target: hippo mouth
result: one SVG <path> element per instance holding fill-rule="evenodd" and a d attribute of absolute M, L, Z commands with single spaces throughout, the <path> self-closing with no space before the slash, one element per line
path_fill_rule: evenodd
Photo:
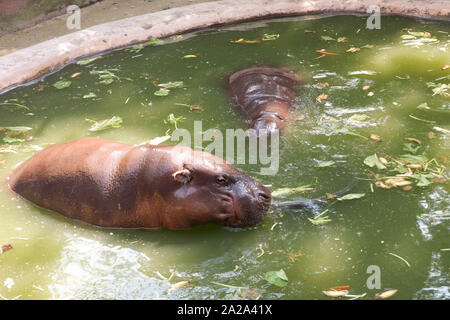
<path fill-rule="evenodd" d="M 225 214 L 229 217 L 223 221 L 223 224 L 232 227 L 248 227 L 253 226 L 261 222 L 267 214 L 271 205 L 271 198 L 267 196 L 260 196 L 260 201 L 256 202 L 256 201 L 244 206 L 239 205 L 239 202 L 235 200 L 234 196 L 230 194 L 222 197 L 223 202 L 226 204 L 225 209 Z"/>

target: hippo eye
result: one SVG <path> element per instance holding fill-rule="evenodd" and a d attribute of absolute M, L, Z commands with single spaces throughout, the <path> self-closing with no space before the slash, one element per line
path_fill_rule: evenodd
<path fill-rule="evenodd" d="M 229 183 L 229 179 L 225 176 L 221 175 L 221 176 L 216 177 L 216 181 L 219 185 L 224 186 L 228 185 Z"/>

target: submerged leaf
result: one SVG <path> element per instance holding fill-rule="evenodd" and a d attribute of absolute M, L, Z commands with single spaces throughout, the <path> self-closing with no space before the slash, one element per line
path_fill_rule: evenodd
<path fill-rule="evenodd" d="M 54 87 L 58 89 L 62 89 L 66 88 L 70 86 L 72 82 L 68 80 L 60 80 L 53 84 Z"/>
<path fill-rule="evenodd" d="M 379 169 L 384 169 L 386 168 L 384 164 L 381 162 L 376 154 L 374 154 L 365 158 L 364 163 L 365 164 L 370 167 L 374 167 L 375 166 Z"/>
<path fill-rule="evenodd" d="M 86 119 L 86 121 L 93 123 L 93 124 L 89 130 L 89 131 L 93 132 L 100 131 L 112 128 L 121 128 L 122 118 L 115 116 L 114 116 L 110 119 L 106 119 L 99 122 L 90 119 Z"/>
<path fill-rule="evenodd" d="M 365 193 L 354 193 L 352 194 L 347 194 L 341 197 L 340 197 L 336 199 L 341 201 L 344 200 L 350 200 L 357 199 L 361 198 L 365 196 Z"/>
<path fill-rule="evenodd" d="M 277 286 L 282 287 L 286 286 L 288 283 L 288 278 L 283 269 L 278 270 L 280 271 L 272 271 L 266 272 L 266 280 L 270 283 Z"/>

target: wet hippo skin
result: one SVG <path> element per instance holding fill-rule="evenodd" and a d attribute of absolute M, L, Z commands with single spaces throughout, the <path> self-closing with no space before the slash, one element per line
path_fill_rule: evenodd
<path fill-rule="evenodd" d="M 250 127 L 256 130 L 258 136 L 267 133 L 283 128 L 289 118 L 289 112 L 295 99 L 295 94 L 294 87 L 298 81 L 298 77 L 294 72 L 287 69 L 263 66 L 243 69 L 235 72 L 228 79 L 229 85 L 237 104 L 244 110 L 251 122 Z"/>
<path fill-rule="evenodd" d="M 87 138 L 69 142 L 55 144 L 37 153 L 14 170 L 8 180 L 9 187 L 19 195 L 41 207 L 58 212 L 69 218 L 80 220 L 97 226 L 115 228 L 152 228 L 189 229 L 196 225 L 211 223 L 241 227 L 254 225 L 260 222 L 266 215 L 271 202 L 270 190 L 238 170 L 230 164 L 211 154 L 180 146 L 153 146 L 149 145 L 133 146 L 97 138 Z"/>

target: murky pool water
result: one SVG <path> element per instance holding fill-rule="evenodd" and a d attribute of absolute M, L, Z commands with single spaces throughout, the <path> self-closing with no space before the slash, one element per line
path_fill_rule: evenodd
<path fill-rule="evenodd" d="M 339 190 L 356 178 L 359 183 L 351 192 L 365 195 L 358 199 L 335 201 L 318 208 L 273 211 L 261 225 L 246 229 L 234 229 L 211 225 L 185 231 L 105 230 L 69 220 L 57 214 L 40 209 L 12 194 L 3 184 L 0 190 L 0 245 L 10 243 L 14 248 L 0 255 L 0 297 L 8 299 L 141 299 L 163 298 L 210 299 L 248 298 L 281 299 L 330 299 L 321 293 L 331 287 L 348 285 L 350 295 L 367 294 L 361 299 L 373 299 L 375 293 L 397 288 L 396 299 L 450 299 L 449 183 L 445 181 L 449 158 L 450 107 L 448 90 L 450 63 L 449 24 L 419 21 L 397 17 L 382 17 L 382 30 L 368 30 L 364 17 L 336 16 L 268 21 L 209 30 L 166 40 L 164 45 L 140 47 L 113 52 L 87 64 L 72 64 L 36 83 L 15 89 L 0 96 L 0 127 L 26 126 L 33 129 L 25 132 L 3 129 L 1 133 L 0 180 L 4 181 L 17 164 L 49 144 L 93 135 L 134 145 L 164 135 L 174 124 L 163 122 L 171 115 L 185 118 L 178 126 L 194 132 L 194 120 L 202 120 L 203 129 L 247 128 L 245 116 L 234 104 L 225 85 L 225 77 L 238 68 L 259 64 L 280 65 L 294 69 L 302 75 L 292 121 L 280 137 L 280 168 L 276 176 L 259 175 L 261 165 L 235 165 L 274 190 L 309 184 L 315 189 L 299 195 L 312 198 Z M 84 119 L 104 120 L 114 116 L 123 118 L 122 127 L 98 132 L 89 132 L 91 124 Z M 266 281 L 266 272 L 281 270 L 286 273 L 289 282 L 283 288 Z M 369 265 L 380 267 L 380 289 L 367 287 Z M 171 89 L 167 96 L 157 96 L 158 84 L 183 80 L 184 88 Z M 169 290 L 170 285 L 189 279 L 189 285 Z M 53 84 L 71 80 L 69 88 L 57 89 Z M 313 218 L 328 208 L 317 220 Z"/>

